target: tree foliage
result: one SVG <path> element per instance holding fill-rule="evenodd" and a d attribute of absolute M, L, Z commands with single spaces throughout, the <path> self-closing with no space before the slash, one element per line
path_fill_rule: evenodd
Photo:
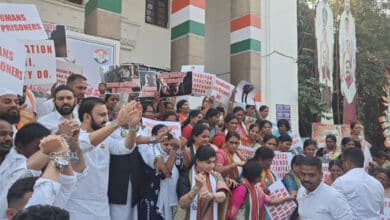
<path fill-rule="evenodd" d="M 357 52 L 356 57 L 357 61 L 356 72 L 358 100 L 358 119 L 362 122 L 365 127 L 365 138 L 375 145 L 382 145 L 383 142 L 382 133 L 377 119 L 379 115 L 379 98 L 381 94 L 381 86 L 384 79 L 383 75 L 384 67 L 390 65 L 390 20 L 388 4 L 381 4 L 376 0 L 357 0 L 351 2 L 351 10 L 355 19 L 357 46 Z M 298 54 L 299 86 L 300 130 L 302 136 L 310 136 L 310 128 L 312 122 L 319 122 L 322 108 L 319 96 L 318 73 L 316 59 L 316 49 L 314 21 L 315 15 L 315 9 L 309 6 L 307 0 L 298 0 L 298 43 L 299 47 Z M 344 8 L 344 0 L 329 0 L 334 16 L 335 38 L 334 61 L 335 59 L 334 78 L 338 73 L 338 53 L 338 34 L 339 18 Z M 335 123 L 342 123 L 342 97 L 339 90 L 339 82 L 335 82 L 335 97 L 333 102 Z"/>

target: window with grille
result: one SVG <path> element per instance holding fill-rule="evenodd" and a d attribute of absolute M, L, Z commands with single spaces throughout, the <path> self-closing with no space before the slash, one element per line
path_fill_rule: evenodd
<path fill-rule="evenodd" d="M 168 24 L 168 0 L 146 0 L 145 21 L 147 23 L 155 25 L 166 28 Z"/>

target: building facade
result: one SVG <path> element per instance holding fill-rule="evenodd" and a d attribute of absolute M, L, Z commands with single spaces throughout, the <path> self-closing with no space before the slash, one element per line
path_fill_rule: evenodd
<path fill-rule="evenodd" d="M 293 129 L 297 129 L 298 123 L 297 30 L 296 0 L 119 0 L 5 0 L 5 2 L 35 4 L 39 11 L 42 21 L 49 23 L 63 24 L 70 30 L 120 41 L 121 46 L 120 55 L 120 63 L 129 62 L 141 63 L 150 66 L 178 71 L 181 65 L 190 64 L 197 64 L 204 65 L 206 72 L 213 73 L 235 85 L 242 80 L 248 80 L 262 89 L 262 103 L 270 105 L 270 119 L 276 121 L 276 104 L 282 104 L 291 106 L 291 117 Z"/>

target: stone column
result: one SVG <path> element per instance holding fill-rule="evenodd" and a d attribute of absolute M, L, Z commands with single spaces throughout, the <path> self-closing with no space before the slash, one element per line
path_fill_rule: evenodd
<path fill-rule="evenodd" d="M 242 80 L 246 80 L 251 82 L 259 88 L 261 87 L 261 51 L 260 30 L 261 26 L 260 11 L 260 0 L 231 0 L 231 26 L 230 43 L 231 65 L 231 84 L 237 84 Z"/>
<path fill-rule="evenodd" d="M 204 46 L 205 24 L 205 10 L 206 0 L 172 0 L 171 21 L 171 71 L 179 71 L 182 65 L 196 64 L 200 65 L 204 65 L 204 60 L 205 52 Z"/>
<path fill-rule="evenodd" d="M 85 7 L 85 33 L 87 34 L 118 40 L 120 40 L 121 36 L 121 20 L 122 0 L 89 0 Z"/>

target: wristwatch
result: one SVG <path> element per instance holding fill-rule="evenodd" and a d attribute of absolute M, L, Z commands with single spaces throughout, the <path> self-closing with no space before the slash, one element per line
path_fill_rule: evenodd
<path fill-rule="evenodd" d="M 68 168 L 69 162 L 65 157 L 55 157 L 53 160 L 55 167 L 61 170 L 62 172 L 67 166 Z"/>

